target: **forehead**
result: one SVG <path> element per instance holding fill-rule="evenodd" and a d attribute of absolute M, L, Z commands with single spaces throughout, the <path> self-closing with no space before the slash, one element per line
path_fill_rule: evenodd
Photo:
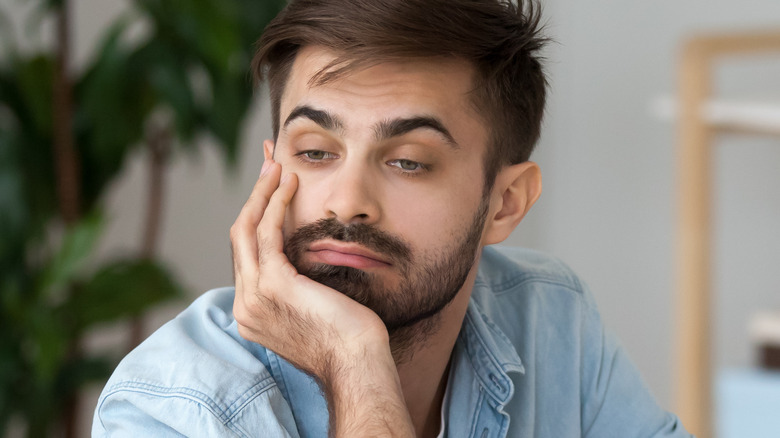
<path fill-rule="evenodd" d="M 312 79 L 337 57 L 333 51 L 317 46 L 308 46 L 301 49 L 295 59 L 281 100 L 280 117 L 281 124 L 295 107 L 302 105 L 310 105 L 338 113 L 359 114 L 361 119 L 389 119 L 423 114 L 437 117 L 450 127 L 455 137 L 460 130 L 473 141 L 475 136 L 484 141 L 485 127 L 472 102 L 473 68 L 467 61 L 459 59 L 414 59 L 384 62 L 349 71 L 323 84 L 315 83 Z"/>

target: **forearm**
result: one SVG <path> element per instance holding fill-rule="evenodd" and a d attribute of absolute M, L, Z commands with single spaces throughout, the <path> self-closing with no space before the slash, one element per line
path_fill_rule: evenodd
<path fill-rule="evenodd" d="M 335 438 L 375 436 L 380 437 L 415 437 L 414 429 L 403 396 L 396 368 L 388 348 L 387 352 L 379 351 L 372 353 L 365 352 L 333 367 L 331 374 L 321 381 L 322 388 L 328 402 L 330 414 L 330 436 Z"/>

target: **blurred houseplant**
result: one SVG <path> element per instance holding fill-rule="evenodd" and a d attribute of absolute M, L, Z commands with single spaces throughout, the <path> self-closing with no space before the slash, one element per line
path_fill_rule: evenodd
<path fill-rule="evenodd" d="M 70 69 L 70 25 L 68 0 L 39 0 L 30 27 L 39 28 L 48 20 L 53 20 L 56 40 L 52 51 L 28 54 L 19 51 L 7 16 L 0 16 L 0 37 L 5 55 L 0 61 L 0 436 L 6 435 L 11 419 L 22 424 L 29 436 L 48 436 L 57 430 L 68 436 L 76 435 L 75 408 L 78 391 L 87 383 L 105 380 L 124 350 L 94 354 L 82 349 L 82 338 L 102 323 L 134 318 L 132 344 L 140 340 L 140 315 L 151 306 L 179 295 L 182 288 L 155 255 L 164 190 L 166 169 L 178 150 L 195 152 L 200 135 L 208 135 L 222 152 L 228 167 L 237 161 L 240 126 L 253 96 L 249 69 L 252 45 L 265 25 L 283 5 L 283 0 L 135 0 L 129 12 L 115 21 L 85 67 Z M 91 256 L 105 220 L 100 212 L 101 196 L 117 176 L 130 152 L 142 147 L 148 159 L 148 193 L 142 242 L 137 257 L 110 260 L 97 266 Z M 129 27 L 143 22 L 142 36 L 128 37 Z"/>

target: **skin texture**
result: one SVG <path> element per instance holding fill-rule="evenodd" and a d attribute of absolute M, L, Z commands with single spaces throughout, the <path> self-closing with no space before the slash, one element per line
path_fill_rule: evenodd
<path fill-rule="evenodd" d="M 242 337 L 266 346 L 317 379 L 329 403 L 332 436 L 435 436 L 440 428 L 439 418 L 449 358 L 468 304 L 481 246 L 505 240 L 539 196 L 542 181 L 536 164 L 528 162 L 502 168 L 492 189 L 484 191 L 482 168 L 487 136 L 485 123 L 470 105 L 471 67 L 464 62 L 452 59 L 384 63 L 351 73 L 335 81 L 315 86 L 309 80 L 335 55 L 320 47 L 306 47 L 298 54 L 282 100 L 280 133 L 276 142 L 264 142 L 266 161 L 254 190 L 231 229 L 236 285 L 234 312 Z M 475 214 L 482 205 L 486 210 L 475 253 L 463 255 L 474 262 L 449 303 L 433 317 L 423 336 L 411 336 L 403 349 L 393 348 L 400 336 L 395 330 L 391 334 L 378 314 L 343 293 L 301 275 L 284 253 L 284 242 L 299 226 L 330 218 L 343 225 L 365 224 L 403 241 L 413 261 L 425 264 L 459 251 L 462 239 L 475 225 Z M 295 265 L 305 269 L 313 265 L 345 266 L 367 272 L 391 294 L 401 289 L 407 276 L 393 257 L 362 244 L 337 242 L 325 237 L 309 245 Z"/>

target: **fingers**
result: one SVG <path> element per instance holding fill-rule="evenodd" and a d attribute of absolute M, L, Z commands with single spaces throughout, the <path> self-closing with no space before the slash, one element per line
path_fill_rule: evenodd
<path fill-rule="evenodd" d="M 295 174 L 290 173 L 285 176 L 280 183 L 278 189 L 274 192 L 269 201 L 262 219 L 257 229 L 257 240 L 264 246 L 258 250 L 265 252 L 269 250 L 281 253 L 283 246 L 282 228 L 286 211 L 297 189 L 298 180 Z"/>
<path fill-rule="evenodd" d="M 243 220 L 255 228 L 261 219 L 271 197 L 278 186 L 281 173 L 281 166 L 276 163 L 272 160 L 267 160 L 264 164 L 260 175 L 247 201 L 239 214 L 238 220 Z"/>
<path fill-rule="evenodd" d="M 242 266 L 257 266 L 257 253 L 258 246 L 256 238 L 256 230 L 272 195 L 278 186 L 279 179 L 281 172 L 281 166 L 268 159 L 264 164 L 261 174 L 252 191 L 249 198 L 243 207 L 230 231 L 230 238 L 233 251 L 234 277 L 236 282 L 240 281 Z"/>

